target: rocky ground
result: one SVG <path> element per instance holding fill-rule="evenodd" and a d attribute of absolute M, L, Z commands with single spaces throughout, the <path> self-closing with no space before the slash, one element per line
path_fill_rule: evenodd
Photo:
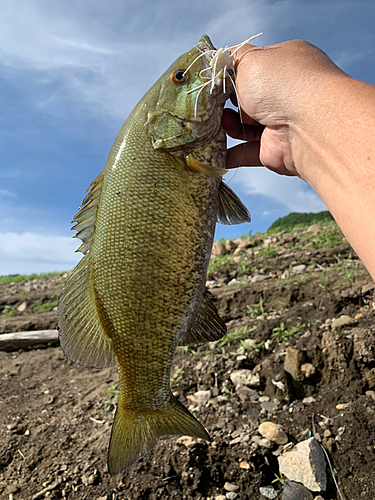
<path fill-rule="evenodd" d="M 227 324 L 229 334 L 218 342 L 193 348 L 178 348 L 170 381 L 174 393 L 209 430 L 213 442 L 208 443 L 186 437 L 165 439 L 122 476 L 111 479 L 106 470 L 106 454 L 117 393 L 115 368 L 91 370 L 75 365 L 66 360 L 58 345 L 42 346 L 9 352 L 0 352 L 0 498 L 8 500 L 48 498 L 85 500 L 148 499 L 246 499 L 321 500 L 375 498 L 375 368 L 374 283 L 333 222 L 325 227 L 315 225 L 274 234 L 258 235 L 215 244 L 207 283 Z M 0 333 L 56 328 L 56 300 L 68 275 L 0 285 Z M 336 489 L 323 449 L 329 458 L 341 493 Z"/>

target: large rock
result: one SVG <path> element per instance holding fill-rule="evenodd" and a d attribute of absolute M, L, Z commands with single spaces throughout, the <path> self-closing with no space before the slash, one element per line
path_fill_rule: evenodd
<path fill-rule="evenodd" d="M 223 255 L 225 255 L 227 252 L 224 245 L 222 241 L 215 241 L 213 244 L 212 251 L 212 255 L 218 256 Z"/>
<path fill-rule="evenodd" d="M 302 352 L 301 354 L 298 350 L 291 347 L 287 347 L 286 354 L 284 362 L 284 370 L 291 375 L 293 379 L 297 381 L 303 378 L 300 368 L 303 360 Z"/>
<path fill-rule="evenodd" d="M 278 459 L 280 472 L 289 479 L 303 484 L 309 490 L 318 492 L 325 491 L 327 483 L 325 456 L 319 444 L 313 437 L 297 444 L 292 450 L 284 452 Z"/>
<path fill-rule="evenodd" d="M 302 485 L 302 484 L 287 480 L 284 485 L 283 491 L 282 500 L 314 500 L 311 492 Z"/>

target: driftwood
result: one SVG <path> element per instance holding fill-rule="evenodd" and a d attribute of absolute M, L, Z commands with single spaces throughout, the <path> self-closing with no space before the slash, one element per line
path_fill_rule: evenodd
<path fill-rule="evenodd" d="M 44 330 L 40 331 L 29 331 L 10 333 L 4 334 L 0 334 L 0 351 L 22 348 L 37 344 L 43 344 L 58 341 L 58 334 L 57 330 Z"/>

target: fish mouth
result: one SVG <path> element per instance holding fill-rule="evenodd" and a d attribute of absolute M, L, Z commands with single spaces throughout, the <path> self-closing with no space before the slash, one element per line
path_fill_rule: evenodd
<path fill-rule="evenodd" d="M 217 50 L 212 43 L 211 40 L 208 35 L 204 34 L 200 39 L 197 48 L 203 52 L 208 51 L 215 51 Z"/>

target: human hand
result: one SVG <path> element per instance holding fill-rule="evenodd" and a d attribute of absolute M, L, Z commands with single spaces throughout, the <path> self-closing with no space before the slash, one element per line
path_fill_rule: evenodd
<path fill-rule="evenodd" d="M 307 122 L 317 106 L 324 106 L 324 94 L 319 92 L 322 81 L 328 81 L 333 74 L 344 74 L 320 49 L 302 40 L 295 40 L 276 45 L 265 47 L 244 46 L 234 54 L 236 73 L 237 96 L 243 123 L 241 123 L 240 115 L 231 109 L 225 109 L 222 122 L 224 129 L 230 137 L 247 141 L 229 149 L 227 159 L 227 168 L 262 165 L 282 175 L 296 175 L 306 179 L 304 164 L 300 157 L 300 152 L 295 146 L 299 134 L 303 133 Z"/>

